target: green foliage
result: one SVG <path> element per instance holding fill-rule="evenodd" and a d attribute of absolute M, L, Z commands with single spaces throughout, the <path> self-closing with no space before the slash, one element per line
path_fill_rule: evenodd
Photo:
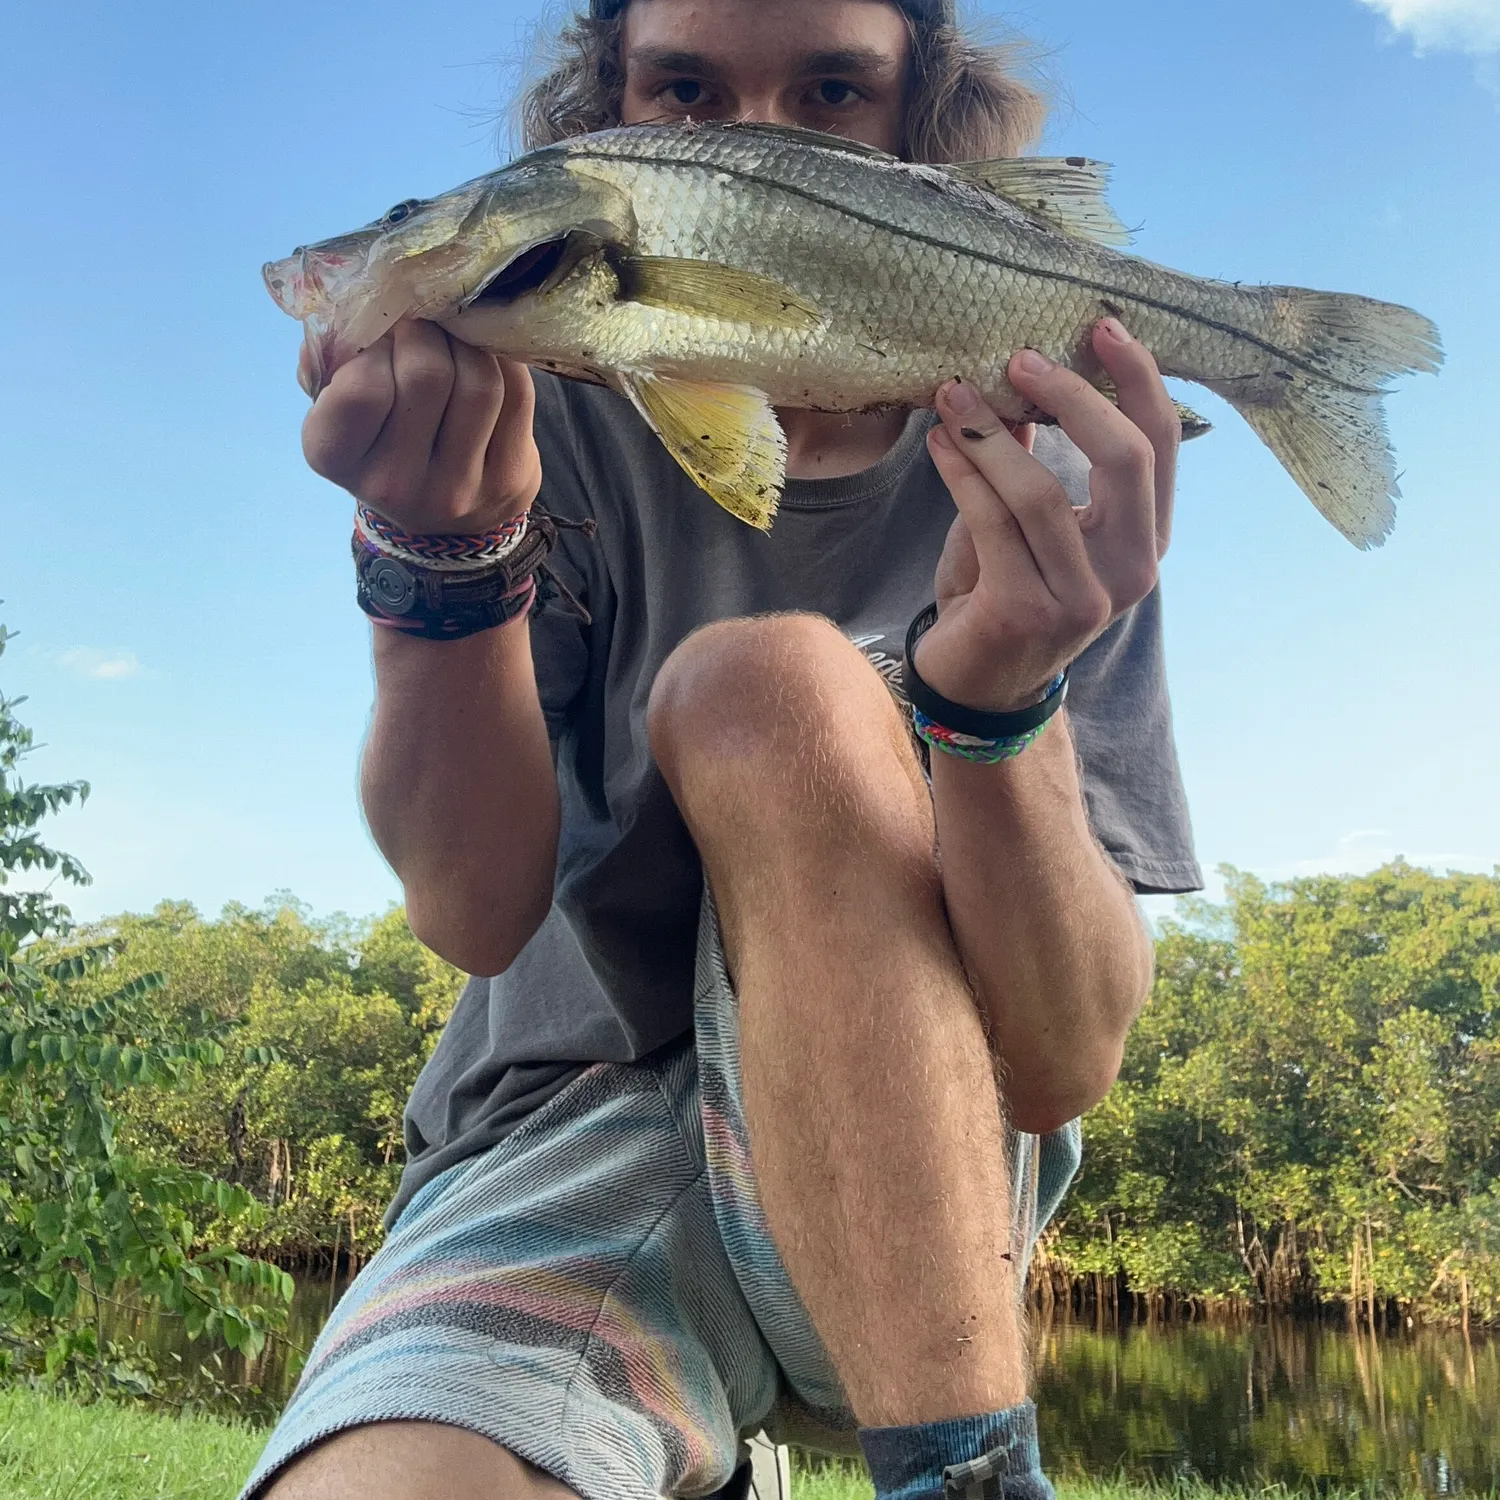
<path fill-rule="evenodd" d="M 1085 1170 L 1048 1247 L 1050 1264 L 1070 1275 L 1119 1275 L 1140 1292 L 1258 1298 L 1282 1305 L 1352 1297 L 1390 1299 L 1433 1315 L 1500 1320 L 1500 878 L 1455 874 L 1441 877 L 1397 863 L 1362 878 L 1318 877 L 1275 888 L 1232 871 L 1224 910 L 1190 904 L 1159 940 L 1153 1000 L 1132 1035 L 1118 1089 L 1086 1120 Z"/>
<path fill-rule="evenodd" d="M 280 897 L 258 911 L 230 905 L 217 920 L 205 920 L 189 905 L 165 902 L 148 915 L 123 915 L 78 931 L 54 953 L 59 962 L 100 943 L 114 946 L 122 975 L 166 974 L 154 1001 L 160 1017 L 233 1027 L 235 1042 L 222 1066 L 200 1072 L 183 1086 L 136 1088 L 120 1110 L 120 1140 L 150 1161 L 183 1163 L 247 1188 L 266 1211 L 241 1233 L 240 1247 L 283 1261 L 324 1261 L 336 1251 L 368 1256 L 381 1242 L 381 1213 L 395 1190 L 404 1156 L 400 1121 L 407 1095 L 457 997 L 464 977 L 415 941 L 398 909 L 370 922 L 316 921 L 291 897 Z"/>
<path fill-rule="evenodd" d="M 292 1296 L 290 1278 L 270 1263 L 243 1255 L 233 1243 L 255 1219 L 256 1205 L 245 1190 L 165 1156 L 153 1160 L 122 1147 L 118 1127 L 119 1103 L 135 1089 L 173 1091 L 224 1060 L 228 1027 L 199 1011 L 163 1017 L 155 1002 L 164 985 L 159 973 L 120 973 L 115 944 L 90 941 L 58 955 L 52 945 L 69 933 L 69 912 L 46 891 L 16 891 L 11 880 L 41 871 L 78 884 L 89 878 L 77 862 L 43 844 L 37 825 L 48 815 L 85 798 L 85 784 L 28 785 L 19 773 L 33 736 L 14 716 L 18 700 L 0 699 L 0 1328 L 4 1365 L 58 1381 L 140 1389 L 148 1382 L 100 1336 L 100 1304 L 120 1291 L 181 1316 L 190 1334 L 216 1333 L 234 1349 L 256 1354 Z M 0 653 L 9 637 L 0 627 Z"/>

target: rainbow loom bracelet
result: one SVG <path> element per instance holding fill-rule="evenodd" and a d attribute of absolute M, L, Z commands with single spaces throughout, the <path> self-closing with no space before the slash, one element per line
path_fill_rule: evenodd
<path fill-rule="evenodd" d="M 1002 738 L 989 739 L 958 732 L 936 722 L 919 709 L 913 709 L 913 728 L 918 737 L 931 747 L 946 754 L 977 764 L 997 764 L 1017 757 L 1040 737 L 1051 718 L 1023 733 Z M 1067 676 L 1060 673 L 1049 686 L 1042 700 L 1046 701 L 1061 690 Z"/>

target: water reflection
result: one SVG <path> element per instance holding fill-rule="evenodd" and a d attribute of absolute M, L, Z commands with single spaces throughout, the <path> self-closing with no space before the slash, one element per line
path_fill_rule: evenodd
<path fill-rule="evenodd" d="M 1465 1339 L 1461 1333 L 1426 1329 L 1380 1338 L 1307 1322 L 1273 1321 L 1220 1324 L 1130 1325 L 1111 1331 L 1066 1323 L 1047 1324 L 1036 1331 L 1037 1398 L 1046 1460 L 1059 1473 L 1201 1476 L 1208 1481 L 1271 1481 L 1415 1488 L 1442 1495 L 1500 1487 L 1500 1340 Z"/>
<path fill-rule="evenodd" d="M 1141 1324 L 1109 1329 L 1055 1320 L 1036 1327 L 1036 1394 L 1046 1463 L 1058 1475 L 1200 1476 L 1207 1481 L 1280 1481 L 1298 1487 L 1311 1483 L 1447 1494 L 1500 1491 L 1500 1340 L 1430 1329 L 1379 1338 L 1304 1321 Z M 270 1421 L 287 1398 L 302 1364 L 296 1349 L 309 1350 L 332 1304 L 328 1282 L 300 1276 L 285 1343 L 272 1343 L 258 1362 L 186 1341 L 176 1320 L 128 1319 L 115 1314 L 111 1334 L 146 1339 L 159 1362 L 177 1356 L 193 1367 L 218 1358 L 217 1377 L 231 1387 L 229 1410 Z"/>

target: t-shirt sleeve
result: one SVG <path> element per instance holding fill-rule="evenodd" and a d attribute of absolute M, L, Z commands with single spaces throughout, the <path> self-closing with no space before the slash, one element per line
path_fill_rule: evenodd
<path fill-rule="evenodd" d="M 571 712 L 588 679 L 590 658 L 590 626 L 570 610 L 560 592 L 544 576 L 538 579 L 541 604 L 530 620 L 531 642 L 539 695 L 550 736 L 555 744 L 568 725 Z M 550 513 L 574 520 L 593 519 L 592 502 L 581 476 L 570 415 L 561 380 L 542 372 L 533 372 L 536 389 L 535 435 L 543 468 L 538 503 Z M 558 545 L 547 559 L 547 567 L 587 610 L 596 611 L 602 602 L 597 543 L 577 530 L 560 529 Z"/>
<path fill-rule="evenodd" d="M 1165 664 L 1162 599 L 1159 588 L 1119 618 L 1079 657 L 1070 671 L 1068 714 L 1083 772 L 1085 800 L 1095 836 L 1139 894 L 1177 894 L 1202 889 L 1203 879 L 1194 851 L 1191 822 L 1176 749 Z M 1057 429 L 1038 429 L 1036 453 L 1062 480 L 1075 506 L 1088 503 L 1088 462 Z"/>
<path fill-rule="evenodd" d="M 1191 823 L 1175 745 L 1164 663 L 1161 596 L 1159 588 L 1116 621 L 1076 662 L 1070 672 L 1068 711 L 1083 772 L 1085 800 L 1095 836 L 1139 894 L 1178 894 L 1201 889 L 1204 881 L 1194 853 Z"/>

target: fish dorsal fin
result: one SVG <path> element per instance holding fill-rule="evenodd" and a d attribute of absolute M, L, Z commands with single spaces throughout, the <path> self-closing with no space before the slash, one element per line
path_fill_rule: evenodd
<path fill-rule="evenodd" d="M 955 164 L 947 170 L 1009 201 L 1033 217 L 1066 234 L 1114 247 L 1131 243 L 1131 235 L 1106 201 L 1109 165 L 1080 157 L 1054 158 L 1016 157 Z"/>
<path fill-rule="evenodd" d="M 784 285 L 754 273 L 710 261 L 670 257 L 626 256 L 617 262 L 622 298 L 670 310 L 769 327 L 805 330 L 820 327 L 826 320 L 818 309 Z"/>
<path fill-rule="evenodd" d="M 765 394 L 751 387 L 687 381 L 644 374 L 620 376 L 623 390 L 686 473 L 724 509 L 763 532 L 769 530 L 784 483 L 786 439 Z"/>
<path fill-rule="evenodd" d="M 750 121 L 725 121 L 701 125 L 694 128 L 717 130 L 739 134 L 756 134 L 774 138 L 779 137 L 791 143 L 842 151 L 849 154 L 896 162 L 901 159 L 884 150 L 834 133 L 814 130 L 799 126 Z"/>

